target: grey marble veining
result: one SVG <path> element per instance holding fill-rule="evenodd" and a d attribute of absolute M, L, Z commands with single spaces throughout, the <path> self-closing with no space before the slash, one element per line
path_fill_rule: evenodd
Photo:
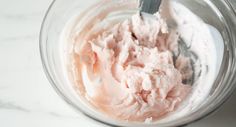
<path fill-rule="evenodd" d="M 29 110 L 25 109 L 25 108 L 14 104 L 9 102 L 0 101 L 0 109 L 5 110 L 16 110 L 24 112 L 29 112 Z"/>

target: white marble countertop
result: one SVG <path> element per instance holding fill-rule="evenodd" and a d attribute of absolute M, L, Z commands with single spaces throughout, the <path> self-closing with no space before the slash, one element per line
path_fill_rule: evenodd
<path fill-rule="evenodd" d="M 0 0 L 0 126 L 4 127 L 76 127 L 80 126 L 87 127 L 100 127 L 102 126 L 87 119 L 76 112 L 57 95 L 49 83 L 44 74 L 40 59 L 38 39 L 41 23 L 44 15 L 48 7 L 52 0 Z M 213 114 L 207 118 L 188 126 L 189 127 L 230 127 L 236 126 L 236 91 L 229 101 L 222 106 L 218 112 Z"/>

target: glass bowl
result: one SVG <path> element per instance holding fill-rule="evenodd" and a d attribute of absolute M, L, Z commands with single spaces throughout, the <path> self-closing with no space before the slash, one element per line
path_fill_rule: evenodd
<path fill-rule="evenodd" d="M 202 19 L 204 22 L 213 26 L 219 31 L 223 39 L 223 43 L 222 46 L 218 47 L 217 52 L 222 53 L 222 59 L 219 63 L 219 72 L 216 77 L 212 88 L 208 96 L 202 104 L 197 109 L 190 112 L 186 115 L 176 119 L 167 122 L 139 123 L 124 121 L 119 121 L 108 117 L 95 110 L 94 108 L 87 104 L 85 100 L 78 95 L 78 90 L 69 80 L 65 71 L 65 66 L 61 58 L 64 51 L 60 49 L 63 45 L 60 41 L 60 36 L 68 22 L 71 19 L 77 15 L 85 15 L 94 4 L 99 2 L 99 0 L 90 0 L 86 1 L 82 0 L 54 0 L 49 8 L 42 24 L 40 35 L 40 48 L 41 58 L 45 73 L 48 79 L 59 95 L 70 105 L 77 111 L 81 112 L 89 118 L 103 124 L 112 126 L 133 127 L 131 126 L 140 127 L 169 127 L 186 125 L 190 123 L 198 120 L 206 116 L 214 111 L 226 101 L 232 93 L 236 87 L 235 83 L 236 81 L 235 76 L 236 68 L 235 61 L 236 53 L 235 55 L 236 43 L 236 13 L 233 8 L 231 3 L 227 0 L 222 1 L 206 0 L 173 0 L 179 2 L 185 6 Z M 125 11 L 130 12 L 125 15 L 122 18 L 132 15 L 139 9 L 133 6 L 127 6 L 129 2 L 137 2 L 137 0 L 106 0 L 104 5 L 112 5 L 125 6 Z"/>

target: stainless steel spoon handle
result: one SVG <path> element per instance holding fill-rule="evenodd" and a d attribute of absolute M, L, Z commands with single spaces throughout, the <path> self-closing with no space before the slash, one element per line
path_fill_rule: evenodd
<path fill-rule="evenodd" d="M 158 11 L 162 0 L 140 0 L 140 6 L 141 12 L 145 12 L 150 14 L 154 14 L 155 13 Z"/>

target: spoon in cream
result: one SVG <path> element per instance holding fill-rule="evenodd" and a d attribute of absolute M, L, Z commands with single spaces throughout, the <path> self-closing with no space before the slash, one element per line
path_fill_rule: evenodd
<path fill-rule="evenodd" d="M 156 13 L 158 11 L 161 4 L 161 1 L 163 0 L 140 0 L 140 4 L 141 12 L 146 12 L 144 13 L 152 14 Z"/>

